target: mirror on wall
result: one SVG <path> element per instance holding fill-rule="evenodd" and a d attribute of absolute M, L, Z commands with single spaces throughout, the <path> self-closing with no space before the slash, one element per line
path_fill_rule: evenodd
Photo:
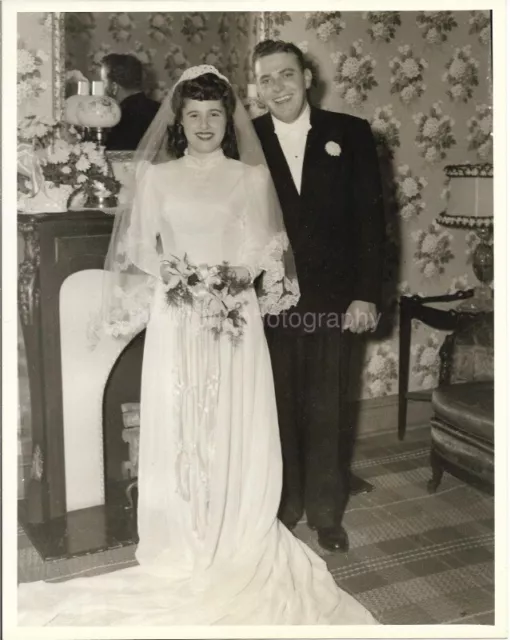
<path fill-rule="evenodd" d="M 242 98 L 246 97 L 248 84 L 253 80 L 249 62 L 251 50 L 257 41 L 268 35 L 268 14 L 261 12 L 216 12 L 142 12 L 122 13 L 100 12 L 68 12 L 56 14 L 55 43 L 59 42 L 59 59 L 55 66 L 55 86 L 59 86 L 60 103 L 56 106 L 61 119 L 66 98 L 77 93 L 79 79 L 86 78 L 92 87 L 92 82 L 106 79 L 101 71 L 101 61 L 107 54 L 132 54 L 142 63 L 143 75 L 141 91 L 147 99 L 140 109 L 153 110 L 149 101 L 160 102 L 185 69 L 191 66 L 204 63 L 214 65 L 227 75 Z M 124 91 L 114 96 L 122 106 L 127 96 Z M 115 151 L 129 151 L 132 147 L 120 147 L 115 143 Z M 122 161 L 128 157 L 123 152 Z"/>

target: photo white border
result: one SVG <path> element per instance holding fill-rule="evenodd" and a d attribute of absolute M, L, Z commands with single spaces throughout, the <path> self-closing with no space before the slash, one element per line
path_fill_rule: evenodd
<path fill-rule="evenodd" d="M 510 179 L 506 155 L 507 131 L 507 77 L 505 65 L 508 60 L 505 49 L 508 27 L 505 0 L 451 0 L 447 3 L 443 0 L 396 0 L 386 3 L 374 0 L 340 0 L 316 3 L 299 0 L 273 2 L 269 0 L 256 2 L 233 0 L 142 1 L 58 0 L 3 0 L 2 5 L 2 96 L 3 103 L 2 144 L 3 227 L 2 232 L 2 349 L 3 501 L 3 577 L 3 637 L 7 640 L 26 638 L 48 639 L 133 638 L 363 638 L 387 637 L 400 638 L 507 638 L 508 568 L 507 544 L 508 532 L 508 435 L 508 340 L 508 264 L 506 253 L 509 242 L 509 226 L 507 220 L 506 184 Z M 497 445 L 495 453 L 495 523 L 496 539 L 495 560 L 496 618 L 494 626 L 450 625 L 387 625 L 375 627 L 329 627 L 311 626 L 289 627 L 145 627 L 136 629 L 129 627 L 37 628 L 32 634 L 30 628 L 16 628 L 17 523 L 17 429 L 17 271 L 16 248 L 16 70 L 16 14 L 24 12 L 94 10 L 104 12 L 116 11 L 139 12 L 159 11 L 176 12 L 199 11 L 308 11 L 312 3 L 314 10 L 366 11 L 383 9 L 396 11 L 441 10 L 467 11 L 472 9 L 493 10 L 493 86 L 495 215 L 495 311 L 496 315 L 495 394 L 495 412 Z"/>

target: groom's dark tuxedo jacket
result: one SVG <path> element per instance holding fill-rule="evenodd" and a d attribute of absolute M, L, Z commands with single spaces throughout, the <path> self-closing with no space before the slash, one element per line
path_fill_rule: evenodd
<path fill-rule="evenodd" d="M 357 299 L 380 304 L 383 266 L 383 247 L 385 227 L 379 164 L 372 132 L 367 121 L 353 116 L 323 110 L 312 107 L 302 171 L 301 194 L 297 190 L 269 114 L 258 117 L 253 122 L 263 148 L 282 208 L 287 231 L 294 254 L 301 295 L 299 305 L 290 311 L 307 312 L 343 313 L 352 300 Z"/>
<path fill-rule="evenodd" d="M 143 92 L 138 92 L 127 97 L 120 103 L 121 115 L 120 122 L 108 131 L 106 141 L 106 149 L 111 151 L 126 150 L 135 150 L 140 142 L 158 111 L 160 107 L 160 103 L 147 97 Z"/>

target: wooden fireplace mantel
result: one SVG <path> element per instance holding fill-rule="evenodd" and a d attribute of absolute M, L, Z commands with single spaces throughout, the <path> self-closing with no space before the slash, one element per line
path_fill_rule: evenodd
<path fill-rule="evenodd" d="M 18 231 L 24 239 L 24 258 L 19 267 L 18 296 L 19 313 L 25 342 L 29 375 L 33 447 L 30 478 L 27 491 L 24 519 L 27 524 L 47 523 L 66 514 L 65 472 L 59 303 L 60 288 L 67 277 L 82 270 L 103 268 L 105 258 L 113 226 L 113 216 L 101 212 L 88 210 L 60 213 L 18 214 Z"/>

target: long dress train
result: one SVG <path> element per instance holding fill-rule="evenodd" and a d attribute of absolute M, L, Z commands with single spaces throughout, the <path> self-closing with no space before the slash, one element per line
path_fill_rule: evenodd
<path fill-rule="evenodd" d="M 275 397 L 270 361 L 255 289 L 244 292 L 246 324 L 240 344 L 234 344 L 225 334 L 219 338 L 203 327 L 199 312 L 167 305 L 162 282 L 155 289 L 146 336 L 142 376 L 138 526 L 140 541 L 135 555 L 140 565 L 112 573 L 55 584 L 41 582 L 19 585 L 18 612 L 20 625 L 134 626 L 200 624 L 377 624 L 369 611 L 336 585 L 324 561 L 294 536 L 276 518 L 282 486 L 282 464 Z M 155 225 L 166 253 L 186 252 L 195 263 L 219 264 L 224 260 L 240 265 L 247 256 L 236 253 L 243 244 L 234 234 L 250 232 L 245 223 L 253 203 L 246 199 L 239 177 L 255 176 L 256 170 L 218 154 L 204 162 L 189 157 L 155 168 L 146 206 L 154 212 Z"/>

